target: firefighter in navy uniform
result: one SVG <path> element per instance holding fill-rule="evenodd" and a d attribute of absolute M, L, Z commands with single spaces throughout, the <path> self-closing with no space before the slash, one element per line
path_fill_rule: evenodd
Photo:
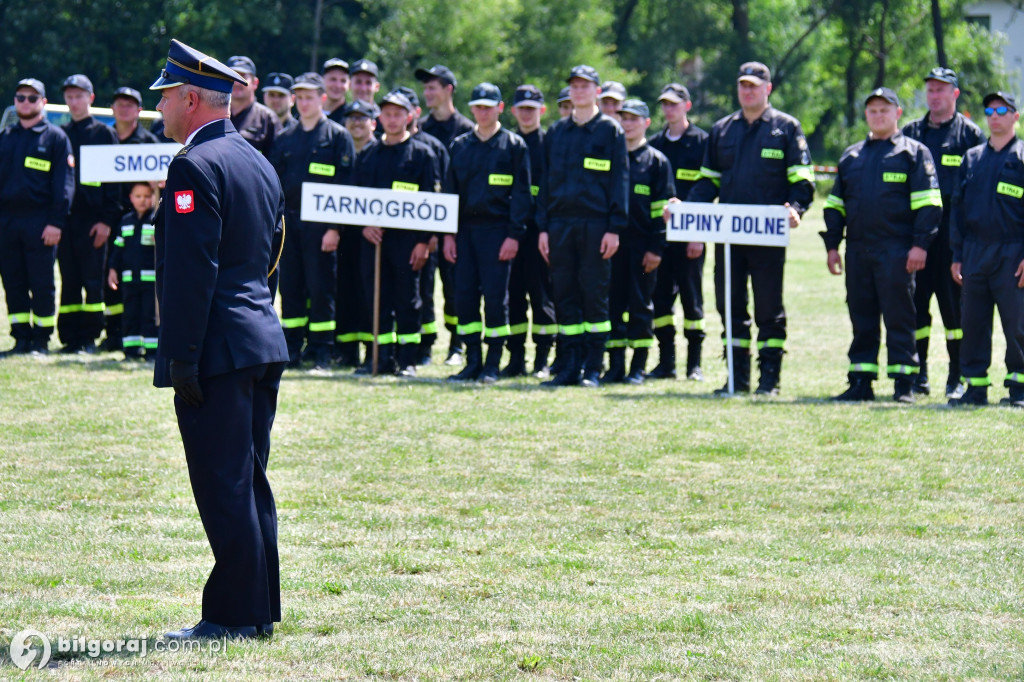
<path fill-rule="evenodd" d="M 568 81 L 574 109 L 573 115 L 552 125 L 545 136 L 545 175 L 540 186 L 536 215 L 539 231 L 538 248 L 550 266 L 560 332 L 559 353 L 564 364 L 560 372 L 544 385 L 561 386 L 582 384 L 588 387 L 599 387 L 605 346 L 611 327 L 608 306 L 611 260 L 618 248 L 620 234 L 627 226 L 629 172 L 625 137 L 619 122 L 599 112 L 597 104 L 599 76 L 593 67 L 580 65 L 572 68 Z"/>
<path fill-rule="evenodd" d="M 645 136 L 650 124 L 650 112 L 647 104 L 638 99 L 626 99 L 618 113 L 625 133 L 629 158 L 629 182 L 630 197 L 628 228 L 622 233 L 618 252 L 613 256 L 609 304 L 612 329 L 607 343 L 609 350 L 609 369 L 601 380 L 606 383 L 627 382 L 638 386 L 644 382 L 649 349 L 653 343 L 653 308 L 652 297 L 665 243 L 665 225 L 663 213 L 669 199 L 676 195 L 671 165 L 666 156 L 648 144 Z M 632 356 L 627 375 L 625 360 L 626 347 L 632 348 Z"/>
<path fill-rule="evenodd" d="M 936 166 L 945 209 L 938 235 L 931 245 L 925 267 L 916 277 L 915 302 L 917 318 L 916 340 L 921 370 L 914 378 L 915 392 L 926 394 L 930 392 L 927 369 L 927 361 L 931 328 L 930 304 L 933 293 L 937 301 L 944 326 L 949 362 L 945 391 L 948 398 L 958 397 L 964 392 L 960 381 L 961 313 L 961 288 L 949 277 L 952 254 L 949 241 L 950 202 L 962 159 L 968 150 L 984 141 L 979 127 L 956 110 L 956 101 L 960 93 L 956 72 L 947 68 L 935 67 L 925 78 L 929 111 L 923 118 L 904 127 L 903 134 L 924 144 L 929 148 Z"/>
<path fill-rule="evenodd" d="M 325 61 L 322 68 L 326 98 L 324 109 L 326 115 L 335 122 L 344 125 L 347 105 L 349 104 L 347 96 L 350 82 L 349 65 L 345 60 L 338 58 L 332 58 Z"/>
<path fill-rule="evenodd" d="M 451 161 L 445 183 L 445 192 L 459 195 L 459 234 L 444 236 L 444 256 L 455 268 L 456 313 L 459 319 L 458 332 L 466 348 L 466 366 L 448 380 L 493 383 L 498 379 L 503 346 L 509 334 L 508 288 L 511 262 L 516 257 L 532 208 L 529 151 L 522 137 L 503 128 L 498 120 L 503 107 L 500 90 L 492 83 L 481 83 L 473 89 L 469 104 L 476 122 L 474 130 L 456 138 L 451 145 Z M 486 361 L 482 362 L 481 333 L 488 347 Z M 481 323 L 480 294 L 483 294 L 485 323 Z"/>
<path fill-rule="evenodd" d="M 789 208 L 791 228 L 796 228 L 814 196 L 813 169 L 805 137 L 799 121 L 771 106 L 768 100 L 772 87 L 770 70 L 759 61 L 741 64 L 738 77 L 738 93 L 741 109 L 715 123 L 710 132 L 700 179 L 687 196 L 689 201 L 712 202 L 716 196 L 720 203 L 737 204 L 785 205 Z M 732 245 L 732 322 L 735 390 L 739 392 L 750 392 L 751 320 L 747 311 L 748 279 L 753 292 L 754 320 L 758 327 L 757 346 L 759 353 L 760 379 L 756 393 L 763 395 L 777 395 L 786 335 L 786 317 L 783 301 L 783 281 L 786 252 L 784 248 L 741 245 Z M 720 316 L 725 317 L 724 245 L 717 245 L 715 269 L 716 302 Z M 715 393 L 726 393 L 728 383 Z"/>
<path fill-rule="evenodd" d="M 1006 343 L 1004 384 L 1010 395 L 1000 402 L 1024 409 L 1024 144 L 1015 132 L 1019 117 L 1014 97 L 1001 91 L 985 95 L 983 102 L 990 133 L 989 141 L 967 151 L 953 195 L 953 217 L 950 224 L 952 255 L 951 276 L 962 287 L 963 339 L 961 367 L 967 387 L 963 396 L 949 400 L 950 406 L 983 405 L 988 403 L 989 369 L 991 360 L 993 307 L 998 309 Z"/>
<path fill-rule="evenodd" d="M 533 374 L 539 378 L 546 378 L 550 375 L 549 358 L 557 333 L 549 269 L 537 250 L 538 231 L 532 211 L 526 233 L 520 240 L 520 248 L 511 266 L 509 286 L 509 312 L 510 334 L 507 344 L 510 354 L 508 365 L 501 371 L 503 377 L 513 377 L 526 374 L 525 351 L 526 339 L 530 324 L 527 313 L 532 311 L 532 336 L 535 346 Z M 543 94 L 534 85 L 520 85 L 514 93 L 512 111 L 518 125 L 516 131 L 526 143 L 530 152 L 531 194 L 537 196 L 544 168 L 543 131 L 539 122 L 546 111 Z"/>
<path fill-rule="evenodd" d="M 47 121 L 44 110 L 46 101 L 44 85 L 35 78 L 18 81 L 14 103 L 19 122 L 0 132 L 0 274 L 5 292 L 8 315 L 15 346 L 4 354 L 46 353 L 56 318 L 54 268 L 57 246 L 65 227 L 75 188 L 74 159 L 70 142 L 63 130 Z"/>
<path fill-rule="evenodd" d="M 276 135 L 281 131 L 281 124 L 276 115 L 264 105 L 256 101 L 256 93 L 259 83 L 253 60 L 245 56 L 231 56 L 226 65 L 242 76 L 246 83 L 235 82 L 232 92 L 231 103 L 231 121 L 237 130 L 249 143 L 266 157 L 270 154 Z"/>
<path fill-rule="evenodd" d="M 380 367 L 383 373 L 394 370 L 402 377 L 415 377 L 420 335 L 420 317 L 419 272 L 427 261 L 430 234 L 424 230 L 382 229 L 378 226 L 365 226 L 362 231 L 366 242 L 363 251 L 363 282 L 373 282 L 375 245 L 381 245 L 380 328 L 378 334 Z M 407 191 L 439 191 L 441 186 L 439 161 L 428 146 L 412 137 L 407 128 L 415 110 L 406 96 L 397 91 L 391 91 L 382 99 L 380 119 L 385 131 L 379 143 L 367 148 L 358 156 L 354 176 L 356 184 L 366 187 Z M 373 296 L 372 285 L 368 291 L 367 308 L 372 312 Z M 370 367 L 365 365 L 356 372 L 367 373 Z M 400 348 L 394 352 L 396 343 Z"/>
<path fill-rule="evenodd" d="M 291 113 L 295 103 L 295 97 L 292 90 L 295 80 L 290 74 L 274 72 L 267 75 L 266 83 L 261 90 L 264 105 L 278 117 L 282 133 L 296 123 L 298 119 Z"/>
<path fill-rule="evenodd" d="M 438 64 L 429 69 L 417 68 L 414 75 L 423 85 L 424 101 L 430 112 L 419 120 L 419 129 L 437 138 L 447 150 L 455 138 L 472 130 L 473 122 L 456 110 L 453 101 L 453 95 L 457 85 L 457 80 L 452 71 L 445 66 Z M 456 293 L 454 289 L 454 266 L 443 258 L 438 258 L 437 269 L 440 275 L 444 305 L 445 326 L 450 333 L 450 344 L 445 363 L 452 366 L 461 364 L 463 351 L 457 330 L 458 321 L 455 309 Z M 433 273 L 427 286 L 433 291 Z"/>
<path fill-rule="evenodd" d="M 164 115 L 166 133 L 184 146 L 169 164 L 165 193 L 156 220 L 156 268 L 160 323 L 154 385 L 174 388 L 174 403 L 194 496 L 216 562 L 203 591 L 202 621 L 164 636 L 171 639 L 268 637 L 281 617 L 277 519 L 273 495 L 266 475 L 280 379 L 288 355 L 286 342 L 271 297 L 267 274 L 276 259 L 271 245 L 284 209 L 284 198 L 274 167 L 235 130 L 228 117 L 231 86 L 242 79 L 225 65 L 173 39 L 163 73 L 150 88 L 163 91 L 158 108 Z"/>
<path fill-rule="evenodd" d="M 705 254 L 704 244 L 696 243 L 667 243 L 658 270 L 653 298 L 654 310 L 654 332 L 659 348 L 659 362 L 647 378 L 676 378 L 676 358 L 674 312 L 674 301 L 678 294 L 683 308 L 683 334 L 687 341 L 686 378 L 697 381 L 704 380 L 701 365 L 702 346 L 705 336 L 704 307 L 702 289 Z M 674 83 L 664 86 L 658 99 L 668 125 L 649 140 L 650 146 L 665 154 L 672 166 L 677 195 L 685 199 L 699 177 L 708 137 L 708 133 L 688 120 L 687 113 L 693 104 L 690 94 L 685 86 Z"/>
<path fill-rule="evenodd" d="M 827 265 L 832 274 L 841 275 L 843 268 L 838 248 L 845 231 L 847 300 L 854 336 L 849 351 L 849 389 L 833 399 L 839 401 L 870 401 L 875 397 L 870 383 L 877 377 L 880 335 L 879 316 L 885 321 L 888 356 L 887 375 L 894 379 L 894 401 L 913 403 L 912 378 L 919 368 L 914 338 L 915 321 L 914 296 L 915 274 L 925 266 L 928 247 L 938 231 L 943 206 L 932 156 L 924 145 L 901 134 L 897 123 L 902 111 L 896 94 L 888 88 L 877 88 L 865 100 L 865 113 L 870 137 L 847 148 L 839 160 L 837 178 L 825 205 L 826 231 L 822 233 L 827 253 Z"/>
<path fill-rule="evenodd" d="M 83 74 L 74 74 L 65 80 L 62 89 L 73 120 L 62 126 L 71 143 L 75 158 L 76 189 L 66 229 L 58 246 L 58 258 L 62 282 L 57 324 L 58 335 L 65 346 L 61 351 L 67 353 L 81 352 L 92 353 L 97 351 L 96 342 L 104 328 L 104 302 L 106 245 L 114 228 L 119 225 L 122 212 L 122 188 L 120 183 L 82 183 L 80 179 L 80 150 L 83 145 L 114 145 L 118 143 L 117 135 L 110 127 L 94 119 L 88 111 L 95 97 L 92 82 Z"/>
<path fill-rule="evenodd" d="M 282 320 L 289 351 L 289 367 L 298 368 L 304 357 L 311 360 L 317 369 L 327 369 L 331 362 L 336 331 L 335 302 L 337 283 L 337 253 L 340 242 L 340 225 L 301 221 L 302 184 L 308 182 L 351 185 L 355 151 L 351 136 L 346 129 L 325 117 L 322 107 L 323 81 L 318 73 L 304 73 L 296 78 L 292 87 L 300 117 L 298 124 L 284 131 L 275 141 L 270 159 L 281 180 L 286 202 L 285 225 L 289 228 L 280 264 L 281 276 L 280 281 Z"/>

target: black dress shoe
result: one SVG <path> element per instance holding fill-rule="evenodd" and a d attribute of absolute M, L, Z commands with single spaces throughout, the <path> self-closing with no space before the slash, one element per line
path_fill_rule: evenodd
<path fill-rule="evenodd" d="M 258 626 L 244 626 L 232 627 L 221 625 L 206 620 L 202 620 L 194 626 L 164 634 L 164 639 L 175 640 L 198 639 L 238 639 L 255 638 L 258 634 Z"/>

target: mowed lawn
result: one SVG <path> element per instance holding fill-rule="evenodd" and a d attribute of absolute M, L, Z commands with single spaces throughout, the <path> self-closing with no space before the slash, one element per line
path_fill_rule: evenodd
<path fill-rule="evenodd" d="M 879 380 L 875 404 L 838 406 L 823 399 L 844 389 L 850 331 L 842 279 L 826 273 L 818 208 L 794 235 L 785 282 L 790 334 L 778 399 L 712 399 L 710 392 L 724 381 L 709 261 L 706 271 L 709 342 L 704 352 L 707 382 L 670 381 L 631 387 L 545 390 L 533 379 L 504 381 L 493 387 L 447 385 L 448 368 L 434 364 L 416 380 L 288 373 L 283 383 L 269 472 L 278 501 L 284 618 L 272 641 L 231 644 L 226 652 L 106 656 L 60 653 L 49 670 L 22 673 L 8 661 L 6 640 L 31 626 L 51 636 L 101 638 L 152 637 L 199 620 L 201 586 L 213 562 L 192 498 L 169 391 L 153 389 L 150 370 L 105 356 L 0 359 L 0 678 L 55 679 L 173 679 L 631 680 L 1024 680 L 1023 412 L 1000 407 L 952 412 L 939 395 L 900 407 L 891 401 L 891 380 Z M 941 385 L 947 366 L 940 321 L 934 322 L 932 383 Z M 1003 396 L 1002 337 L 997 333 L 992 400 Z"/>

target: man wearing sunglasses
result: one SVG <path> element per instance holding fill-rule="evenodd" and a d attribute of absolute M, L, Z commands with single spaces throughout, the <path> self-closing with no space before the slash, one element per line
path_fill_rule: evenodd
<path fill-rule="evenodd" d="M 985 95 L 983 102 L 990 134 L 989 143 L 979 145 L 967 152 L 953 196 L 953 214 L 950 225 L 952 256 L 952 279 L 962 286 L 963 339 L 961 369 L 967 388 L 963 395 L 949 400 L 951 406 L 985 405 L 991 380 L 988 375 L 991 353 L 993 307 L 998 309 L 1006 342 L 1004 386 L 1009 389 L 1009 397 L 1002 402 L 1024 408 L 1024 144 L 1015 134 L 1019 117 L 1014 96 L 1001 92 Z"/>
<path fill-rule="evenodd" d="M 930 390 L 927 369 L 927 361 L 931 328 L 930 304 L 933 294 L 937 300 L 945 332 L 949 363 L 945 391 L 948 398 L 958 397 L 964 391 L 960 383 L 961 309 L 960 299 L 961 289 L 949 276 L 951 257 L 949 230 L 950 202 L 962 159 L 968 150 L 982 142 L 984 138 L 979 127 L 956 110 L 956 102 L 960 93 L 957 75 L 952 69 L 935 67 L 925 77 L 928 112 L 924 117 L 905 126 L 903 134 L 928 146 L 935 163 L 945 209 L 937 237 L 930 246 L 925 268 L 917 274 L 915 294 L 917 351 L 920 359 L 920 372 L 914 378 L 914 392 L 928 394 Z"/>
<path fill-rule="evenodd" d="M 65 226 L 74 191 L 74 161 L 70 141 L 62 129 L 47 122 L 44 112 L 46 101 L 44 85 L 33 77 L 19 81 L 14 99 L 19 123 L 0 131 L 0 269 L 15 346 L 5 354 L 45 353 L 55 324 L 55 287 L 53 271 L 57 245 Z"/>

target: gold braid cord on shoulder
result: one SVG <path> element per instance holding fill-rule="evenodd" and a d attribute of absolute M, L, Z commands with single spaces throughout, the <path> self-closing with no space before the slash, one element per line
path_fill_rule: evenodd
<path fill-rule="evenodd" d="M 272 275 L 276 271 L 283 253 L 283 249 L 286 235 L 286 227 L 284 214 L 281 215 L 282 230 L 282 239 L 280 247 L 273 266 L 268 273 L 268 277 Z"/>

